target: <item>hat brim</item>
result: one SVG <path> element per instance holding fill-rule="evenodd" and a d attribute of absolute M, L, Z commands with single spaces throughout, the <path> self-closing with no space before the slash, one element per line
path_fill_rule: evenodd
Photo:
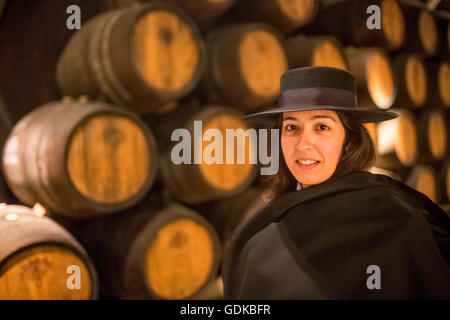
<path fill-rule="evenodd" d="M 354 115 L 359 118 L 362 123 L 380 122 L 393 119 L 399 116 L 397 113 L 388 111 L 376 110 L 359 109 L 351 108 L 339 107 L 327 105 L 315 105 L 311 106 L 282 107 L 280 107 L 244 116 L 243 117 L 244 120 L 257 123 L 266 124 L 266 125 L 276 120 L 278 115 L 285 112 L 307 111 L 316 110 L 333 110 L 331 111 L 350 113 Z"/>

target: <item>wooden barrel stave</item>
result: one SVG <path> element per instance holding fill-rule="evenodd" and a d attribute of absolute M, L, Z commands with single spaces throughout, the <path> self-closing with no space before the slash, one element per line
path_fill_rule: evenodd
<path fill-rule="evenodd" d="M 39 144 L 39 137 L 37 129 L 41 121 L 48 121 L 51 115 L 51 112 L 41 112 L 34 110 L 23 118 L 11 133 L 5 145 L 3 152 L 3 169 L 5 174 L 5 178 L 10 188 L 15 195 L 20 195 L 20 200 L 24 203 L 31 206 L 39 200 L 39 191 L 43 191 L 45 196 L 45 189 L 40 189 L 41 185 L 33 179 L 30 179 L 29 176 L 35 174 L 35 167 L 25 165 L 28 159 L 36 160 L 36 154 Z M 43 111 L 52 110 L 51 106 L 42 106 Z M 28 129 L 37 133 L 31 136 L 27 135 Z M 21 148 L 25 140 L 29 148 Z M 55 205 L 54 200 L 50 200 L 51 206 Z M 23 157 L 18 156 L 23 151 Z"/>
<path fill-rule="evenodd" d="M 64 49 L 56 66 L 56 80 L 60 91 L 65 95 L 75 96 L 84 95 L 94 98 L 102 95 L 96 84 L 96 76 L 100 76 L 100 72 L 95 73 L 92 69 L 92 64 L 89 60 L 95 52 L 91 47 L 96 43 L 100 43 L 99 37 L 106 21 L 103 17 L 108 16 L 108 13 L 101 13 L 83 24 L 83 32 L 77 32 L 69 39 L 68 43 Z M 95 32 L 95 37 L 91 40 L 90 35 Z M 67 76 L 75 73 L 79 76 L 77 77 Z"/>

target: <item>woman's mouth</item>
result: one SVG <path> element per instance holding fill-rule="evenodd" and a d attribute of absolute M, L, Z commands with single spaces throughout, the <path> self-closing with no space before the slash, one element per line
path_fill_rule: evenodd
<path fill-rule="evenodd" d="M 300 160 L 296 160 L 296 163 L 299 168 L 304 170 L 308 170 L 312 169 L 317 166 L 320 162 L 321 161 L 318 161 L 310 159 L 304 159 Z"/>

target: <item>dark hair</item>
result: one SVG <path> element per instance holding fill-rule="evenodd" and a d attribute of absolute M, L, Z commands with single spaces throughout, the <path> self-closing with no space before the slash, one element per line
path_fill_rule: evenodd
<path fill-rule="evenodd" d="M 366 128 L 357 117 L 350 113 L 336 112 L 343 125 L 345 132 L 345 139 L 343 145 L 343 150 L 335 171 L 330 179 L 340 177 L 355 171 L 364 171 L 369 169 L 374 165 L 376 158 L 373 142 Z M 280 158 L 279 170 L 277 174 L 260 177 L 263 187 L 263 197 L 265 201 L 269 201 L 285 193 L 296 190 L 297 185 L 297 181 L 288 168 L 285 161 L 284 156 Z M 282 117 L 281 113 L 274 128 L 280 129 L 280 141 L 281 139 Z M 279 151 L 282 155 L 281 146 L 281 140 Z"/>

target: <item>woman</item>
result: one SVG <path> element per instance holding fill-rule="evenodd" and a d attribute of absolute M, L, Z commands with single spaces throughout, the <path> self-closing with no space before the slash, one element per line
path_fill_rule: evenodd
<path fill-rule="evenodd" d="M 450 298 L 450 220 L 446 213 L 424 195 L 396 180 L 367 172 L 374 163 L 375 153 L 371 139 L 362 123 L 383 121 L 395 118 L 396 113 L 358 109 L 356 103 L 356 83 L 351 73 L 338 69 L 326 67 L 309 67 L 289 70 L 281 77 L 279 107 L 245 117 L 254 120 L 269 119 L 276 120 L 281 133 L 280 146 L 283 155 L 278 173 L 270 177 L 265 191 L 272 199 L 264 209 L 236 232 L 225 255 L 222 270 L 225 299 L 387 299 Z"/>

